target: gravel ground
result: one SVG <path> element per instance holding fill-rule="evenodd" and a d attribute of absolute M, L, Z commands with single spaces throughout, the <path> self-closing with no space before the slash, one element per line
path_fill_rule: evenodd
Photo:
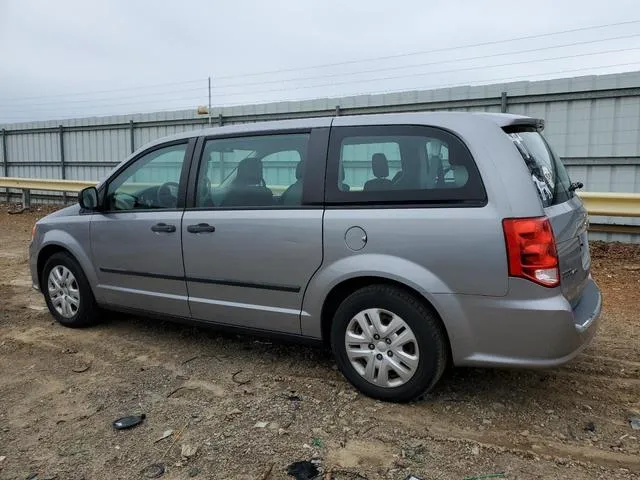
<path fill-rule="evenodd" d="M 286 466 L 295 461 L 319 459 L 324 479 L 405 479 L 410 473 L 425 479 L 462 479 L 473 475 L 503 472 L 507 479 L 607 479 L 640 478 L 640 432 L 631 428 L 627 418 L 640 415 L 640 321 L 636 298 L 640 284 L 640 247 L 592 244 L 594 275 L 605 293 L 604 322 L 592 346 L 565 367 L 544 371 L 460 369 L 450 370 L 424 402 L 406 405 L 385 404 L 360 395 L 340 376 L 330 355 L 322 350 L 115 314 L 99 326 L 83 330 L 66 329 L 53 321 L 40 295 L 30 289 L 26 251 L 33 222 L 45 211 L 11 215 L 0 205 L 0 414 L 0 479 L 25 479 L 32 473 L 41 479 L 146 479 L 145 466 L 161 462 L 167 467 L 162 479 L 286 479 Z M 111 426 L 114 418 L 145 412 L 145 422 L 131 430 L 117 431 Z M 174 433 L 161 440 L 167 429 Z"/>

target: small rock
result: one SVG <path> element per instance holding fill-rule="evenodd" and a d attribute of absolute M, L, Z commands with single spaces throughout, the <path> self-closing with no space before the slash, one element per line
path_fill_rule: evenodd
<path fill-rule="evenodd" d="M 183 444 L 181 448 L 181 456 L 185 458 L 189 458 L 194 457 L 198 450 L 198 446 L 194 446 L 186 444 Z"/>
<path fill-rule="evenodd" d="M 156 443 L 167 438 L 173 434 L 173 430 L 171 429 L 167 429 L 169 430 L 165 430 L 161 436 L 155 441 Z"/>
<path fill-rule="evenodd" d="M 189 477 L 193 477 L 197 476 L 200 472 L 199 468 L 195 467 L 193 467 L 189 469 L 188 474 Z"/>
<path fill-rule="evenodd" d="M 238 408 L 234 408 L 232 409 L 227 411 L 226 414 L 226 415 L 231 416 L 238 415 L 242 413 Z"/>
<path fill-rule="evenodd" d="M 164 464 L 160 463 L 152 464 L 146 467 L 141 471 L 142 475 L 146 478 L 152 479 L 161 477 L 165 472 L 165 468 Z"/>
<path fill-rule="evenodd" d="M 545 411 L 546 414 L 550 414 L 549 415 L 554 413 L 554 410 L 553 409 L 549 409 Z"/>
<path fill-rule="evenodd" d="M 90 368 L 90 365 L 86 363 L 78 363 L 72 367 L 72 371 L 76 373 L 82 373 L 86 371 Z"/>
<path fill-rule="evenodd" d="M 594 432 L 595 432 L 596 428 L 595 424 L 592 422 L 588 422 L 585 427 L 585 431 Z"/>
<path fill-rule="evenodd" d="M 477 446 L 473 446 L 471 450 L 471 453 L 474 455 L 479 455 L 480 451 L 479 447 Z"/>
<path fill-rule="evenodd" d="M 523 436 L 529 436 L 529 432 L 530 433 L 528 430 L 524 430 L 520 432 L 520 435 Z"/>
<path fill-rule="evenodd" d="M 560 433 L 558 433 L 557 436 L 560 440 L 566 440 L 567 438 L 564 434 Z"/>
<path fill-rule="evenodd" d="M 260 421 L 255 423 L 254 428 L 265 428 L 268 424 L 268 422 Z"/>
<path fill-rule="evenodd" d="M 484 425 L 491 425 L 492 423 L 493 422 L 489 419 L 483 419 L 482 422 Z"/>
<path fill-rule="evenodd" d="M 5 459 L 6 461 L 6 456 L 0 456 L 0 463 L 2 463 Z"/>
<path fill-rule="evenodd" d="M 280 436 L 284 435 L 288 433 L 286 429 L 282 428 L 279 428 L 278 431 L 278 435 Z"/>
<path fill-rule="evenodd" d="M 629 422 L 632 429 L 635 430 L 640 430 L 640 418 L 629 418 Z"/>
<path fill-rule="evenodd" d="M 394 465 L 399 468 L 401 468 L 403 469 L 408 467 L 409 465 L 408 461 L 406 459 L 402 458 L 398 458 L 394 460 Z"/>
<path fill-rule="evenodd" d="M 505 405 L 503 403 L 499 402 L 494 402 L 491 404 L 491 408 L 495 410 L 501 410 L 505 409 Z"/>

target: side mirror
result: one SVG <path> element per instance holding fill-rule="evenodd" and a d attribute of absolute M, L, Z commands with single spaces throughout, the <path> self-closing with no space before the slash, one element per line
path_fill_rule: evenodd
<path fill-rule="evenodd" d="M 78 198 L 79 203 L 82 208 L 90 211 L 98 209 L 98 190 L 94 187 L 88 187 L 80 191 Z"/>

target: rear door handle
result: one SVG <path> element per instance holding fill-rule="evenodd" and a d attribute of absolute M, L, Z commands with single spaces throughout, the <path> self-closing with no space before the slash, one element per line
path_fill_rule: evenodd
<path fill-rule="evenodd" d="M 186 230 L 190 233 L 210 233 L 215 231 L 215 227 L 206 223 L 200 223 L 196 225 L 188 225 Z"/>
<path fill-rule="evenodd" d="M 169 225 L 165 223 L 159 223 L 157 224 L 152 226 L 151 229 L 154 232 L 161 232 L 172 233 L 176 231 L 176 227 L 173 225 Z"/>

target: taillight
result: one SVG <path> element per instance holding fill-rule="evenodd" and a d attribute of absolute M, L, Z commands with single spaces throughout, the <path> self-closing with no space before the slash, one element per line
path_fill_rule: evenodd
<path fill-rule="evenodd" d="M 508 219 L 502 220 L 506 243 L 510 276 L 525 278 L 547 287 L 557 287 L 560 282 L 558 258 L 554 236 L 549 219 L 545 217 L 538 217 L 534 218 L 526 218 Z"/>

